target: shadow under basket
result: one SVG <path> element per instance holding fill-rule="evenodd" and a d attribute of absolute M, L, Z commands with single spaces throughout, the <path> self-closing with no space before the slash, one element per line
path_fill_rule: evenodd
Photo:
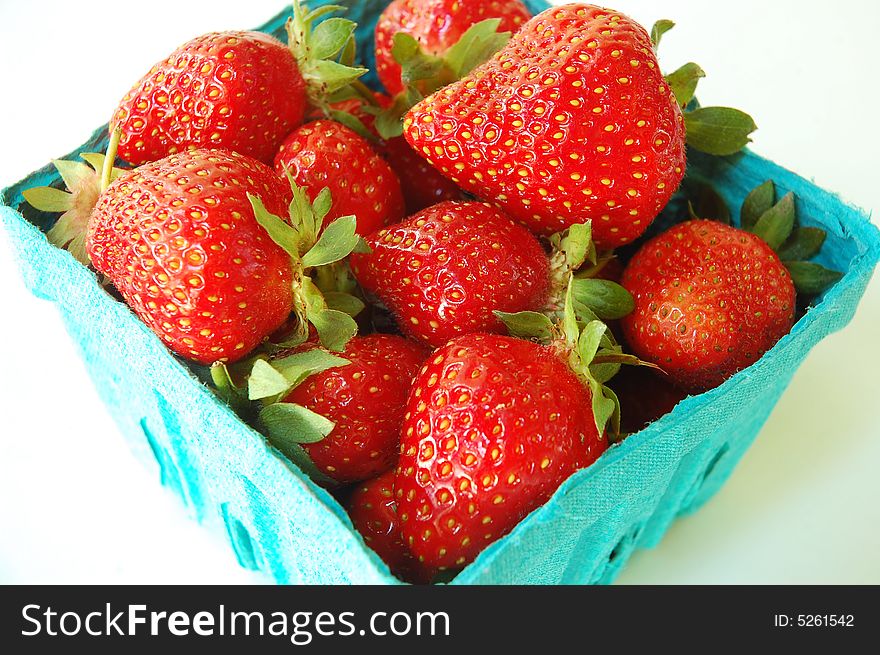
<path fill-rule="evenodd" d="M 61 182 L 53 168 L 47 166 L 3 191 L 0 213 L 27 285 L 36 296 L 55 303 L 103 399 L 136 454 L 158 470 L 162 483 L 174 489 L 195 519 L 224 529 L 241 565 L 263 571 L 279 583 L 400 583 L 364 542 L 337 501 L 240 420 L 204 383 L 204 370 L 177 359 L 127 307 L 100 286 L 94 273 L 45 240 L 45 233 L 57 216 L 35 212 L 22 200 L 22 189 Z M 749 190 L 768 179 L 775 180 L 779 194 L 795 192 L 801 224 L 822 227 L 828 235 L 820 263 L 846 274 L 808 309 L 789 334 L 755 364 L 712 391 L 685 399 L 668 415 L 607 451 L 595 464 L 569 478 L 546 504 L 530 514 L 509 534 L 490 546 L 450 584 L 511 584 L 606 583 L 614 579 L 636 548 L 656 545 L 676 516 L 694 511 L 720 488 L 758 433 L 798 366 L 817 342 L 849 323 L 880 255 L 880 237 L 865 215 L 809 182 L 749 152 L 727 158 L 691 156 L 689 174 L 710 179 L 731 206 L 738 207 Z M 359 23 L 360 50 L 372 69 L 372 33 L 385 1 L 349 2 L 349 16 Z M 73 154 L 104 151 L 106 126 Z M 259 28 L 280 36 L 288 11 Z M 536 13 L 547 6 L 541 2 L 529 2 Z"/>

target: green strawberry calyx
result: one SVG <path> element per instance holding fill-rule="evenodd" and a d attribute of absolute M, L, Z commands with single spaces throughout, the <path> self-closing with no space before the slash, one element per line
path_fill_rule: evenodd
<path fill-rule="evenodd" d="M 272 240 L 287 252 L 291 260 L 293 271 L 294 311 L 297 319 L 293 334 L 277 348 L 289 348 L 304 343 L 309 337 L 309 324 L 315 329 L 322 345 L 332 351 L 341 352 L 358 330 L 354 317 L 364 309 L 363 301 L 347 292 L 327 289 L 326 296 L 310 276 L 325 267 L 339 266 L 352 252 L 362 251 L 367 247 L 356 233 L 356 218 L 352 216 L 340 217 L 324 227 L 325 220 L 333 203 L 329 189 L 323 189 L 312 203 L 305 190 L 297 185 L 288 173 L 293 194 L 289 209 L 289 222 L 268 211 L 260 199 L 252 194 L 248 194 L 257 221 L 267 232 Z"/>
<path fill-rule="evenodd" d="M 560 320 L 564 314 L 566 298 L 570 288 L 577 309 L 584 307 L 601 320 L 613 320 L 622 318 L 632 312 L 635 306 L 634 300 L 628 291 L 615 282 L 596 277 L 613 257 L 613 253 L 597 253 L 591 237 L 591 221 L 583 224 L 577 224 L 550 237 L 552 251 L 550 257 L 550 293 L 544 312 L 551 320 Z"/>
<path fill-rule="evenodd" d="M 329 98 L 334 94 L 356 83 L 368 70 L 354 65 L 355 31 L 357 24 L 345 18 L 326 16 L 346 8 L 336 5 L 325 5 L 310 11 L 300 0 L 293 0 L 293 14 L 286 25 L 289 46 L 297 62 L 298 68 L 306 83 L 307 95 L 311 104 L 329 113 Z"/>
<path fill-rule="evenodd" d="M 63 212 L 54 225 L 47 233 L 47 240 L 57 247 L 68 250 L 75 259 L 87 267 L 91 264 L 85 247 L 85 243 L 88 224 L 92 211 L 105 187 L 101 180 L 106 178 L 107 185 L 125 171 L 112 166 L 113 154 L 83 153 L 79 155 L 84 162 L 57 159 L 53 163 L 66 187 L 66 191 L 50 186 L 29 188 L 23 192 L 24 198 L 31 206 L 40 211 L 53 213 Z"/>
<path fill-rule="evenodd" d="M 826 239 L 826 232 L 818 227 L 798 226 L 795 195 L 791 191 L 777 201 L 776 187 L 772 180 L 768 180 L 751 191 L 744 200 L 740 212 L 740 228 L 759 237 L 774 250 L 791 276 L 797 292 L 806 297 L 820 295 L 843 277 L 842 273 L 827 268 L 810 260 L 819 255 Z M 723 199 L 710 184 L 698 181 L 690 182 L 684 183 L 696 196 L 696 200 L 689 201 L 689 212 L 692 218 L 701 218 L 714 220 L 727 224 L 732 224 L 731 213 Z"/>
<path fill-rule="evenodd" d="M 741 151 L 751 140 L 750 136 L 758 127 L 751 116 L 738 109 L 727 107 L 700 107 L 695 99 L 696 88 L 700 79 L 707 75 L 697 63 L 688 62 L 673 72 L 666 75 L 666 79 L 684 113 L 688 145 L 696 150 L 718 156 L 728 156 Z M 674 22 L 664 19 L 656 22 L 651 31 L 651 39 L 656 51 L 664 34 L 674 27 Z"/>
<path fill-rule="evenodd" d="M 247 396 L 250 401 L 260 401 L 258 422 L 271 443 L 321 485 L 332 485 L 333 481 L 318 470 L 301 445 L 316 443 L 330 435 L 335 427 L 334 422 L 302 405 L 283 401 L 291 392 L 311 376 L 330 369 L 350 365 L 350 361 L 321 348 L 315 348 L 273 359 L 255 359 L 247 382 Z"/>
<path fill-rule="evenodd" d="M 656 367 L 624 352 L 604 322 L 590 309 L 578 301 L 575 296 L 576 278 L 570 273 L 561 318 L 554 323 L 546 314 L 535 312 L 508 313 L 496 311 L 495 315 L 505 324 L 511 336 L 532 340 L 552 348 L 558 355 L 591 391 L 593 416 L 599 435 L 609 434 L 609 438 L 613 440 L 620 434 L 620 404 L 616 395 L 606 384 L 619 370 L 621 365 L 636 365 Z"/>
<path fill-rule="evenodd" d="M 791 191 L 777 201 L 775 184 L 771 181 L 766 181 L 751 191 L 745 200 L 741 209 L 741 228 L 762 238 L 776 252 L 783 264 L 788 269 L 797 292 L 805 296 L 814 296 L 822 293 L 842 278 L 843 274 L 810 261 L 820 253 L 826 238 L 826 232 L 816 227 L 798 226 L 795 197 Z"/>
<path fill-rule="evenodd" d="M 512 32 L 499 32 L 501 18 L 492 18 L 477 23 L 470 27 L 451 48 L 441 55 L 428 54 L 413 36 L 405 32 L 399 32 L 393 36 L 392 56 L 401 68 L 401 77 L 406 89 L 395 97 L 391 106 L 385 110 L 377 113 L 375 126 L 382 138 L 389 139 L 403 135 L 403 116 L 421 100 L 444 87 L 465 77 L 473 70 L 484 63 L 505 46 L 512 36 Z"/>

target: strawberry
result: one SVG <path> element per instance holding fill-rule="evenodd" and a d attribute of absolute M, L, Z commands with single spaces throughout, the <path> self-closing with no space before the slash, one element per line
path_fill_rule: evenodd
<path fill-rule="evenodd" d="M 325 298 L 306 274 L 346 257 L 356 245 L 353 216 L 335 221 L 317 238 L 331 203 L 329 193 L 322 193 L 312 206 L 301 189 L 291 186 L 266 165 L 247 156 L 229 151 L 198 149 L 166 157 L 119 175 L 100 196 L 88 223 L 86 251 L 95 269 L 107 276 L 135 312 L 177 354 L 203 364 L 241 359 L 295 313 L 301 343 L 311 322 L 325 346 L 338 350 L 357 329 L 352 318 L 329 304 L 353 307 L 344 293 Z M 297 221 L 295 228 L 274 214 L 287 217 L 292 205 Z"/>
<path fill-rule="evenodd" d="M 531 19 L 488 63 L 413 107 L 403 126 L 408 142 L 432 164 L 467 191 L 495 203 L 537 233 L 547 235 L 592 218 L 594 239 L 598 248 L 609 249 L 630 242 L 641 235 L 665 205 L 681 181 L 685 167 L 685 127 L 679 104 L 660 71 L 649 36 L 641 26 L 622 14 L 590 5 L 571 4 L 550 9 Z"/>
<path fill-rule="evenodd" d="M 352 338 L 338 357 L 312 343 L 277 354 L 270 363 L 260 360 L 256 362 L 248 383 L 250 400 L 269 399 L 260 416 L 271 441 L 293 460 L 303 464 L 316 480 L 329 486 L 360 481 L 374 477 L 393 467 L 397 459 L 400 427 L 411 384 L 428 353 L 422 346 L 393 335 L 374 334 Z"/>
<path fill-rule="evenodd" d="M 366 239 L 372 253 L 355 253 L 350 261 L 354 275 L 365 291 L 377 295 L 395 315 L 404 333 L 436 348 L 456 335 L 471 332 L 503 332 L 503 324 L 491 313 L 495 310 L 510 312 L 542 309 L 548 300 L 550 280 L 548 259 L 537 239 L 498 210 L 477 202 L 444 202 L 417 213 L 403 222 L 379 231 Z"/>
<path fill-rule="evenodd" d="M 795 200 L 791 193 L 774 205 L 775 189 L 770 181 L 751 192 L 741 210 L 742 229 L 712 221 L 697 219 L 678 224 L 643 245 L 626 267 L 621 282 L 635 298 L 635 310 L 621 322 L 627 342 L 637 356 L 660 366 L 674 383 L 694 392 L 717 386 L 738 371 L 754 363 L 791 329 L 795 319 L 796 289 L 811 295 L 822 291 L 839 278 L 840 274 L 804 260 L 817 254 L 824 240 L 824 232 L 815 228 L 795 228 Z"/>
<path fill-rule="evenodd" d="M 518 0 L 394 0 L 383 11 L 376 26 L 375 39 L 376 73 L 389 94 L 396 95 L 404 91 L 406 85 L 401 78 L 401 67 L 393 55 L 395 35 L 402 32 L 411 35 L 427 54 L 442 58 L 461 38 L 469 28 L 487 19 L 499 18 L 501 31 L 515 32 L 532 16 L 524 4 Z"/>
<path fill-rule="evenodd" d="M 442 569 L 467 565 L 482 549 L 511 530 L 525 516 L 547 500 L 570 474 L 591 464 L 607 447 L 603 424 L 594 409 L 598 396 L 567 366 L 558 349 L 506 336 L 471 334 L 455 338 L 433 354 L 414 382 L 402 430 L 401 453 L 394 485 L 402 533 L 410 549 L 424 564 Z"/>
<path fill-rule="evenodd" d="M 136 166 L 187 149 L 206 147 L 231 149 L 269 163 L 286 135 L 302 123 L 308 103 L 322 105 L 324 96 L 352 82 L 367 70 L 340 65 L 331 60 L 351 38 L 355 25 L 350 21 L 336 19 L 313 26 L 316 19 L 328 13 L 322 9 L 306 15 L 297 0 L 294 4 L 294 17 L 288 23 L 289 47 L 269 35 L 257 32 L 225 32 L 205 34 L 184 44 L 155 66 L 124 96 L 110 123 L 122 131 L 119 155 Z"/>
<path fill-rule="evenodd" d="M 390 223 L 400 221 L 404 215 L 404 201 L 399 180 L 387 162 L 377 154 L 366 140 L 342 124 L 328 120 L 318 120 L 306 124 L 288 135 L 275 157 L 275 170 L 283 175 L 287 170 L 297 184 L 305 189 L 313 200 L 323 188 L 332 188 L 334 201 L 331 217 L 336 218 L 347 215 L 357 216 L 357 233 L 367 235 Z"/>
<path fill-rule="evenodd" d="M 174 155 L 120 175 L 98 201 L 89 223 L 86 247 L 94 267 L 109 278 L 135 312 L 175 353 L 201 363 L 240 359 L 286 319 L 293 309 L 293 275 L 289 258 L 256 221 L 246 193 L 258 194 L 269 208 L 286 214 L 291 195 L 289 186 L 268 167 L 244 155 L 216 150 L 196 150 Z"/>
<path fill-rule="evenodd" d="M 391 470 L 378 477 L 358 485 L 348 500 L 347 509 L 354 526 L 362 535 L 366 544 L 372 548 L 389 567 L 394 575 L 406 581 L 421 583 L 429 583 L 434 576 L 435 572 L 420 564 L 406 546 L 400 534 L 400 526 L 393 491 L 395 472 Z"/>
<path fill-rule="evenodd" d="M 789 274 L 773 250 L 757 236 L 713 221 L 693 220 L 675 226 L 644 245 L 628 264 L 621 281 L 637 301 L 635 311 L 622 321 L 625 337 L 635 354 L 662 367 L 674 382 L 693 390 L 707 389 L 716 386 L 736 372 L 752 364 L 790 330 L 794 322 L 795 288 Z"/>

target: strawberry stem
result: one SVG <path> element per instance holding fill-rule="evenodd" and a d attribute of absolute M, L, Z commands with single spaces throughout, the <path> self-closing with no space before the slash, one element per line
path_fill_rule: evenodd
<path fill-rule="evenodd" d="M 122 133 L 120 127 L 114 127 L 112 131 L 101 173 L 100 193 L 103 194 L 111 184 L 113 173 L 113 167 Z"/>

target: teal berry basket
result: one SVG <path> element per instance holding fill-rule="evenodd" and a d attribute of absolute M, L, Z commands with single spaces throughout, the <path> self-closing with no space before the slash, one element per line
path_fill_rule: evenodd
<path fill-rule="evenodd" d="M 360 537 L 337 501 L 239 419 L 205 384 L 205 370 L 177 359 L 123 303 L 100 286 L 94 273 L 46 241 L 45 233 L 56 216 L 36 212 L 23 202 L 22 189 L 61 182 L 54 170 L 47 166 L 2 192 L 2 218 L 27 285 L 36 296 L 55 303 L 104 401 L 137 455 L 159 470 L 162 483 L 175 490 L 195 519 L 224 530 L 242 566 L 263 571 L 278 583 L 399 583 Z M 862 213 L 804 179 L 749 152 L 726 158 L 691 156 L 690 174 L 711 180 L 731 206 L 738 207 L 749 190 L 768 179 L 775 180 L 779 193 L 795 192 L 801 223 L 823 228 L 829 234 L 820 264 L 845 272 L 845 276 L 813 303 L 786 337 L 755 364 L 712 391 L 685 399 L 668 415 L 610 449 L 594 465 L 571 476 L 545 505 L 531 513 L 510 534 L 493 544 L 452 580 L 451 584 L 516 584 L 607 583 L 613 580 L 636 548 L 656 545 L 677 516 L 695 511 L 721 487 L 758 433 L 801 362 L 820 340 L 849 323 L 880 256 L 880 234 Z M 360 26 L 358 35 L 369 66 L 374 23 L 387 1 L 342 1 Z M 103 151 L 106 145 L 106 125 L 73 154 Z M 281 36 L 288 12 L 283 12 L 260 29 Z M 532 0 L 531 9 L 541 11 L 548 5 Z"/>

